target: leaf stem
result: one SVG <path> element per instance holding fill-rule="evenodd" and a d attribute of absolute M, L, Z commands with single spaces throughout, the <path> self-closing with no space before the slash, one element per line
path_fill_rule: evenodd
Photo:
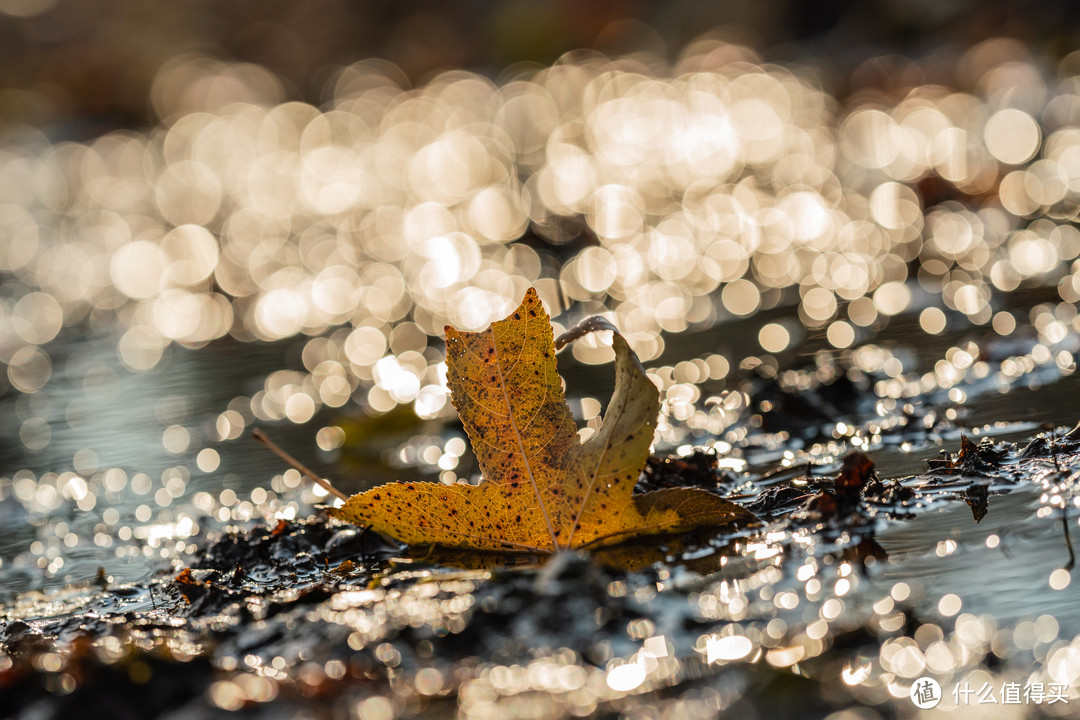
<path fill-rule="evenodd" d="M 304 476 L 331 494 L 343 501 L 348 501 L 347 497 L 326 480 L 320 477 L 275 443 L 259 428 L 255 428 L 252 432 L 252 437 L 257 441 L 263 444 Z"/>

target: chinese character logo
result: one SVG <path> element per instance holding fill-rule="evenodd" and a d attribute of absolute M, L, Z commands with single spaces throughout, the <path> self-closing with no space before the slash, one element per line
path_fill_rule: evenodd
<path fill-rule="evenodd" d="M 910 698 L 914 705 L 921 709 L 930 709 L 936 707 L 939 703 L 942 697 L 941 688 L 938 682 L 932 678 L 928 677 L 922 677 L 915 681 L 910 690 Z"/>

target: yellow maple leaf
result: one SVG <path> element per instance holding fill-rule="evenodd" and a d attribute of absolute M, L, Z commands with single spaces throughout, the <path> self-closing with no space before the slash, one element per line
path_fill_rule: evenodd
<path fill-rule="evenodd" d="M 484 478 L 479 485 L 418 482 L 390 483 L 353 496 L 332 514 L 412 545 L 435 545 L 483 550 L 545 552 L 622 542 L 639 536 L 672 534 L 706 526 L 743 526 L 757 522 L 750 512 L 701 489 L 668 489 L 636 495 L 632 491 L 648 457 L 659 410 L 659 394 L 623 337 L 604 318 L 592 317 L 553 341 L 552 326 L 535 290 L 530 288 L 520 306 L 507 318 L 478 333 L 460 332 L 447 326 L 447 375 L 452 399 L 470 439 Z M 588 332 L 612 330 L 616 370 L 615 389 L 599 430 L 582 443 L 565 400 L 554 352 Z"/>

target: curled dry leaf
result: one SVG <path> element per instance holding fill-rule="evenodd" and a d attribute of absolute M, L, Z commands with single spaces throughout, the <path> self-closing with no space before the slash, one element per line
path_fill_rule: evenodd
<path fill-rule="evenodd" d="M 647 460 L 659 410 L 659 394 L 624 338 L 602 317 L 588 319 L 553 342 L 552 326 L 535 290 L 529 289 L 521 305 L 507 318 L 476 334 L 447 329 L 448 382 L 455 407 L 469 436 L 484 478 L 479 485 L 412 482 L 387 484 L 353 496 L 333 515 L 412 545 L 427 544 L 480 550 L 546 552 L 575 548 L 604 546 L 648 536 L 675 534 L 702 527 L 741 528 L 757 522 L 750 512 L 703 490 L 678 488 L 633 495 L 633 488 Z M 615 389 L 599 430 L 582 443 L 565 399 L 556 365 L 555 350 L 592 331 L 612 331 L 616 371 Z"/>

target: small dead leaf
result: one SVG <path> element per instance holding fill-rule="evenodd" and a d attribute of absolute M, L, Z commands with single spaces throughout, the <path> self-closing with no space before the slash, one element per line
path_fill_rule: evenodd
<path fill-rule="evenodd" d="M 354 571 L 358 567 L 350 560 L 345 560 L 336 567 L 331 570 L 332 573 L 338 575 L 346 575 Z"/>
<path fill-rule="evenodd" d="M 979 523 L 985 517 L 988 511 L 989 489 L 987 484 L 976 483 L 968 487 L 963 496 L 964 501 L 968 504 L 972 512 L 974 522 Z"/>
<path fill-rule="evenodd" d="M 836 493 L 852 501 L 857 502 L 862 489 L 872 477 L 874 472 L 874 463 L 868 456 L 859 452 L 852 452 L 845 457 L 841 472 L 834 482 Z"/>
<path fill-rule="evenodd" d="M 946 451 L 942 451 L 942 457 L 927 460 L 928 465 L 932 471 L 942 475 L 969 475 L 984 476 L 994 474 L 1001 470 L 1003 461 L 1007 455 L 1007 451 L 994 445 L 993 441 L 988 438 L 977 444 L 965 435 L 961 433 L 960 446 L 955 458 Z"/>
<path fill-rule="evenodd" d="M 864 487 L 874 478 L 874 463 L 868 456 L 859 452 L 852 452 L 846 456 L 840 473 L 834 481 L 831 488 L 825 488 L 808 500 L 807 508 L 814 511 L 822 517 L 829 518 L 858 511 L 862 503 L 861 494 Z"/>
<path fill-rule="evenodd" d="M 434 545 L 484 550 L 548 553 L 564 549 L 605 546 L 643 536 L 674 534 L 705 526 L 742 527 L 758 522 L 750 512 L 703 490 L 677 488 L 636 495 L 632 491 L 647 460 L 659 410 L 659 394 L 623 337 L 604 318 L 592 317 L 554 341 L 550 320 L 533 288 L 510 316 L 480 333 L 463 333 L 447 326 L 447 367 L 452 399 L 471 441 L 484 478 L 480 484 L 392 483 L 355 495 L 331 514 L 412 545 Z M 556 350 L 592 331 L 612 331 L 615 354 L 616 387 L 599 430 L 580 443 L 575 424 L 564 397 L 555 359 Z"/>

